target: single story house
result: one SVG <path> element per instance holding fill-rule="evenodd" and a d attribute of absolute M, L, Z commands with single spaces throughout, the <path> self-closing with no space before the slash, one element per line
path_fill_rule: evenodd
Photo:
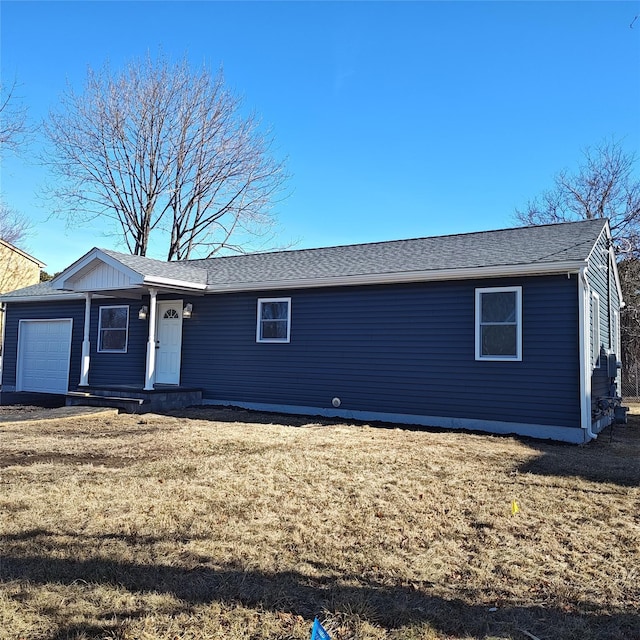
<path fill-rule="evenodd" d="M 155 394 L 188 393 L 180 400 L 271 411 L 516 434 L 579 443 L 587 442 L 614 420 L 619 376 L 621 290 L 608 221 L 598 220 L 365 244 L 168 262 L 94 248 L 51 281 L 0 296 L 6 308 L 5 352 L 2 391 L 28 391 L 63 394 L 75 398 L 110 393 L 149 400 Z"/>

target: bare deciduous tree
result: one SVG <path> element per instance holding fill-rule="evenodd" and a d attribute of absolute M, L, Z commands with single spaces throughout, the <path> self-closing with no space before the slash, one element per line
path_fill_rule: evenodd
<path fill-rule="evenodd" d="M 534 225 L 585 219 L 608 218 L 618 252 L 625 257 L 637 257 L 640 247 L 640 180 L 635 173 L 636 158 L 634 154 L 626 152 L 619 141 L 609 140 L 594 148 L 587 148 L 583 153 L 583 161 L 576 172 L 562 170 L 555 177 L 553 187 L 527 203 L 526 209 L 516 209 L 516 218 L 524 224 Z"/>
<path fill-rule="evenodd" d="M 564 170 L 557 174 L 552 188 L 542 193 L 540 197 L 530 201 L 524 210 L 516 210 L 516 219 L 525 224 L 543 224 L 586 219 L 609 218 L 613 238 L 618 255 L 621 284 L 626 305 L 621 316 L 621 327 L 623 350 L 623 361 L 627 364 L 640 361 L 640 261 L 640 179 L 637 174 L 635 155 L 625 151 L 619 141 L 609 140 L 594 148 L 584 150 L 583 161 L 575 173 Z"/>
<path fill-rule="evenodd" d="M 16 151 L 25 144 L 28 131 L 26 120 L 26 108 L 16 100 L 15 94 L 16 84 L 15 82 L 7 89 L 0 84 L 0 151 Z M 19 245 L 26 237 L 31 227 L 29 220 L 24 216 L 0 201 L 0 239 L 15 246 Z M 23 278 L 23 266 L 21 260 L 14 254 L 13 250 L 3 245 L 0 249 L 0 291 L 4 291 L 21 286 Z"/>
<path fill-rule="evenodd" d="M 25 239 L 32 225 L 27 218 L 4 204 L 0 200 L 0 239 L 17 246 Z"/>
<path fill-rule="evenodd" d="M 30 260 L 24 258 L 19 251 L 13 249 L 24 241 L 31 226 L 28 220 L 23 216 L 0 202 L 0 239 L 10 244 L 0 243 L 0 291 L 1 293 L 36 283 L 40 268 Z M 0 330 L 3 320 L 0 313 Z"/>
<path fill-rule="evenodd" d="M 167 244 L 167 260 L 211 255 L 221 248 L 242 250 L 241 232 L 261 235 L 269 232 L 273 223 L 271 207 L 275 195 L 283 186 L 286 176 L 283 163 L 275 159 L 272 153 L 273 141 L 269 132 L 263 132 L 256 114 L 242 115 L 242 101 L 225 87 L 222 72 L 213 75 L 205 68 L 193 72 L 186 60 L 173 64 L 164 59 L 155 61 L 148 57 L 131 63 L 120 73 L 112 73 L 108 65 L 99 71 L 89 70 L 83 93 L 76 93 L 68 86 L 58 110 L 52 113 L 43 129 L 50 143 L 48 161 L 60 183 L 51 191 L 61 205 L 57 211 L 73 222 L 103 216 L 113 219 L 129 250 L 135 255 L 146 255 L 152 235 L 155 240 L 164 239 Z"/>
<path fill-rule="evenodd" d="M 0 150 L 8 150 L 15 151 L 25 143 L 28 132 L 27 121 L 27 108 L 16 97 L 15 93 L 17 85 L 15 81 L 7 88 L 0 83 Z"/>
<path fill-rule="evenodd" d="M 622 359 L 626 366 L 633 364 L 640 364 L 640 260 L 633 258 L 622 260 L 618 265 L 622 290 L 625 306 L 621 315 Z"/>

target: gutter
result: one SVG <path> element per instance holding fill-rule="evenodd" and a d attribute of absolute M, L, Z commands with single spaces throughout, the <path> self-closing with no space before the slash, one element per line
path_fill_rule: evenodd
<path fill-rule="evenodd" d="M 147 287 L 156 287 L 174 291 L 210 294 L 274 290 L 302 289 L 366 285 L 375 285 L 462 280 L 505 277 L 520 277 L 579 273 L 585 266 L 585 261 L 563 261 L 563 262 L 464 268 L 421 270 L 401 272 L 356 274 L 347 276 L 333 275 L 322 277 L 213 283 L 205 284 L 158 276 L 146 276 L 142 281 L 128 287 L 131 291 L 139 291 Z M 59 289 L 60 293 L 51 293 L 46 295 L 14 296 L 4 298 L 0 294 L 0 301 L 13 302 L 37 302 L 71 300 L 84 300 L 84 291 L 75 291 L 71 289 Z M 108 293 L 115 290 L 124 291 L 120 289 L 97 289 L 91 292 L 96 296 L 112 297 Z M 60 276 L 51 281 L 54 287 Z"/>
<path fill-rule="evenodd" d="M 587 274 L 587 267 L 585 266 L 579 271 L 578 286 L 579 320 L 579 345 L 581 416 L 581 425 L 585 432 L 586 442 L 597 438 L 597 434 L 592 431 L 591 400 L 591 373 L 590 342 L 588 331 L 590 324 L 590 285 Z"/>
<path fill-rule="evenodd" d="M 157 287 L 174 288 L 182 291 L 186 290 L 203 291 L 207 290 L 207 284 L 198 283 L 191 281 L 181 280 L 156 276 L 144 277 L 144 286 Z"/>
<path fill-rule="evenodd" d="M 570 273 L 577 273 L 586 266 L 584 261 L 565 261 L 552 263 L 537 263 L 522 265 L 503 265 L 487 267 L 440 269 L 400 272 L 360 274 L 345 276 L 333 276 L 306 278 L 299 278 L 287 280 L 267 280 L 209 284 L 205 291 L 210 294 L 249 291 L 278 290 L 292 289 L 364 285 L 391 284 L 491 278 L 565 274 Z"/>
<path fill-rule="evenodd" d="M 38 302 L 55 301 L 65 301 L 84 300 L 85 294 L 84 292 L 71 293 L 72 292 L 59 291 L 61 292 L 57 294 L 37 295 L 11 296 L 4 297 L 0 296 L 0 303 L 4 304 L 17 302 L 24 303 Z M 106 297 L 110 296 L 101 296 Z"/>

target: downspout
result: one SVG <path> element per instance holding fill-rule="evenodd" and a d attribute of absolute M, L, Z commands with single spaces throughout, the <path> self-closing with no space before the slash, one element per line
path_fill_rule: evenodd
<path fill-rule="evenodd" d="M 587 275 L 587 266 L 580 269 L 578 280 L 579 326 L 580 395 L 581 399 L 581 424 L 586 436 L 585 443 L 598 437 L 592 430 L 591 399 L 591 354 L 589 334 L 590 320 L 590 286 Z"/>

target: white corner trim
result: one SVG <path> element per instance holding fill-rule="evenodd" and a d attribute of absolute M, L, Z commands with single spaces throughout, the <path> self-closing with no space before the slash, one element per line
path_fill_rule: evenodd
<path fill-rule="evenodd" d="M 581 270 L 578 280 L 578 316 L 579 336 L 579 373 L 581 420 L 581 425 L 586 435 L 586 442 L 596 437 L 592 430 L 591 399 L 591 378 L 592 374 L 591 361 L 591 348 L 590 341 L 587 337 L 587 333 L 590 329 L 590 289 L 587 277 L 587 268 L 585 267 Z"/>
<path fill-rule="evenodd" d="M 590 318 L 589 329 L 591 329 L 591 321 L 595 320 L 593 336 L 590 335 L 590 346 L 591 350 L 590 357 L 592 371 L 598 368 L 602 343 L 601 342 L 601 320 L 600 316 L 601 310 L 601 302 L 600 295 L 595 291 L 590 289 L 590 296 L 591 300 L 590 311 Z"/>
<path fill-rule="evenodd" d="M 4 352 L 5 339 L 6 321 L 6 306 L 4 303 L 0 303 L 0 312 L 2 315 L 2 331 L 0 337 L 1 342 L 0 343 Z M 3 354 L 0 354 L 0 390 L 2 387 L 3 374 L 4 368 L 2 362 Z"/>

